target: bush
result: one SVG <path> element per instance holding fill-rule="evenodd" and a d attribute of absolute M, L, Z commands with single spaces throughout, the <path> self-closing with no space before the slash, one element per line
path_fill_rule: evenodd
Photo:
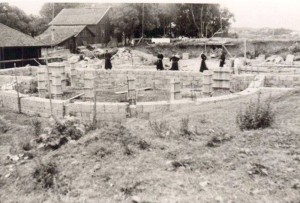
<path fill-rule="evenodd" d="M 49 189 L 54 187 L 55 181 L 55 177 L 58 172 L 56 164 L 54 162 L 50 162 L 46 164 L 44 164 L 40 163 L 38 167 L 34 170 L 33 177 L 36 181 L 36 184 L 42 186 L 42 188 Z"/>
<path fill-rule="evenodd" d="M 270 100 L 263 103 L 260 100 L 260 96 L 258 96 L 258 99 L 256 103 L 251 101 L 249 103 L 246 107 L 244 111 L 240 110 L 237 115 L 236 118 L 236 122 L 241 131 L 248 130 L 264 128 L 270 127 L 273 123 L 275 119 L 275 113 L 270 104 Z"/>
<path fill-rule="evenodd" d="M 207 142 L 207 146 L 210 147 L 217 147 L 221 146 L 221 144 L 227 141 L 230 141 L 233 137 L 228 134 L 223 128 L 217 128 L 219 127 L 212 129 L 209 131 L 210 136 L 211 135 L 212 135 L 211 139 Z"/>
<path fill-rule="evenodd" d="M 68 142 L 70 140 L 77 140 L 81 138 L 85 133 L 85 127 L 80 122 L 80 120 L 74 117 L 66 117 L 66 118 L 62 120 L 54 119 L 50 120 L 50 127 L 47 134 L 42 135 L 37 138 L 36 140 L 37 142 L 41 142 L 43 143 L 45 148 L 48 149 L 57 149 Z"/>
<path fill-rule="evenodd" d="M 29 89 L 28 93 L 32 94 L 37 93 L 38 93 L 38 81 L 36 80 L 30 80 Z"/>
<path fill-rule="evenodd" d="M 166 121 L 158 121 L 154 120 L 156 121 L 149 121 L 149 124 L 152 131 L 154 132 L 156 136 L 161 137 L 165 137 L 170 131 L 169 127 Z"/>
<path fill-rule="evenodd" d="M 0 133 L 3 134 L 10 130 L 10 127 L 9 122 L 4 119 L 4 117 L 0 116 Z"/>
<path fill-rule="evenodd" d="M 180 124 L 180 135 L 185 136 L 189 136 L 193 134 L 193 133 L 194 132 L 190 131 L 189 126 L 189 117 L 185 117 L 187 118 L 182 118 Z"/>
<path fill-rule="evenodd" d="M 31 121 L 31 125 L 33 129 L 34 133 L 35 136 L 39 136 L 41 134 L 42 130 L 42 125 L 41 121 L 35 118 L 36 119 L 32 119 Z"/>

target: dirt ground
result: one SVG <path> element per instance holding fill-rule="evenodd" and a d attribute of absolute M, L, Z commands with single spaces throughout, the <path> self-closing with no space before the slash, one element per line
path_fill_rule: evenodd
<path fill-rule="evenodd" d="M 272 105 L 276 112 L 276 123 L 270 128 L 260 130 L 240 131 L 236 124 L 236 114 L 250 99 L 255 100 L 257 96 L 230 101 L 183 108 L 167 114 L 160 113 L 151 117 L 151 121 L 140 119 L 130 119 L 121 126 L 117 124 L 104 125 L 99 129 L 92 131 L 77 141 L 70 142 L 56 150 L 33 149 L 29 152 L 33 155 L 32 159 L 13 161 L 6 160 L 7 154 L 25 153 L 19 148 L 22 144 L 34 137 L 30 122 L 32 118 L 25 115 L 19 115 L 5 109 L 0 109 L 0 115 L 10 122 L 10 128 L 7 132 L 0 135 L 0 203 L 23 202 L 141 202 L 147 203 L 170 202 L 252 202 L 283 202 L 296 203 L 300 202 L 300 126 L 300 89 L 287 92 L 272 92 Z M 39 162 L 46 163 L 51 161 L 57 165 L 57 171 L 53 187 L 49 189 L 42 188 L 33 177 L 33 173 Z M 217 145 L 209 145 L 213 137 L 223 135 L 228 138 Z M 189 118 L 188 130 L 194 133 L 183 132 L 181 125 Z M 165 129 L 161 134 L 154 130 L 155 123 L 160 123 L 160 129 Z M 262 99 L 270 97 L 270 91 L 262 92 Z M 37 118 L 42 121 L 44 129 L 48 124 L 48 119 Z"/>

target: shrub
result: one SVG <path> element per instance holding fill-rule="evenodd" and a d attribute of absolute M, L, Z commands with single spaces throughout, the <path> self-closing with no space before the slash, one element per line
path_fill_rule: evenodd
<path fill-rule="evenodd" d="M 210 147 L 218 147 L 223 143 L 227 141 L 230 141 L 233 137 L 228 134 L 223 128 L 214 128 L 209 131 L 209 134 L 212 135 L 211 139 L 207 142 L 207 146 Z"/>
<path fill-rule="evenodd" d="M 180 135 L 185 136 L 190 136 L 194 133 L 189 129 L 189 117 L 185 117 L 187 118 L 182 118 L 180 124 Z"/>
<path fill-rule="evenodd" d="M 44 164 L 40 163 L 36 169 L 34 170 L 33 177 L 36 181 L 36 184 L 42 186 L 42 188 L 49 189 L 54 187 L 55 181 L 55 176 L 56 176 L 58 172 L 56 164 L 54 162 L 50 162 L 46 164 Z"/>
<path fill-rule="evenodd" d="M 4 117 L 0 116 L 0 133 L 2 134 L 3 132 L 3 134 L 10 130 L 10 126 L 9 122 L 4 119 Z"/>
<path fill-rule="evenodd" d="M 35 136 L 39 136 L 41 134 L 42 130 L 42 125 L 41 121 L 35 118 L 36 119 L 32 119 L 31 121 L 31 125 L 33 129 L 34 133 Z"/>
<path fill-rule="evenodd" d="M 270 104 L 270 100 L 265 102 L 261 102 L 260 100 L 260 96 L 258 96 L 257 102 L 254 102 L 250 101 L 243 112 L 241 108 L 237 115 L 236 118 L 236 122 L 241 131 L 242 130 L 248 130 L 264 128 L 270 127 L 273 123 L 275 119 L 275 113 Z"/>
<path fill-rule="evenodd" d="M 28 93 L 33 94 L 34 93 L 38 93 L 38 84 L 37 80 L 30 80 L 29 88 Z"/>
<path fill-rule="evenodd" d="M 161 137 L 165 137 L 170 131 L 169 127 L 166 121 L 159 121 L 155 120 L 153 121 L 149 121 L 149 124 L 151 129 L 155 134 L 156 136 Z"/>
<path fill-rule="evenodd" d="M 77 140 L 81 138 L 85 133 L 85 127 L 80 123 L 79 119 L 78 119 L 74 117 L 66 117 L 66 118 L 62 120 L 54 119 L 50 120 L 50 127 L 47 134 L 42 135 L 35 141 L 39 142 L 43 142 L 45 148 L 48 149 L 57 149 L 68 142 L 70 140 Z"/>

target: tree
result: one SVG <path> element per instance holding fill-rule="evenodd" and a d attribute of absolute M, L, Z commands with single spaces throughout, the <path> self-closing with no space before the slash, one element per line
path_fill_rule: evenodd
<path fill-rule="evenodd" d="M 12 6 L 11 6 L 7 3 L 0 3 L 0 23 L 2 23 L 10 27 L 25 33 L 27 34 L 31 34 L 31 28 L 29 24 L 32 19 L 21 10 L 16 7 Z"/>
<path fill-rule="evenodd" d="M 179 10 L 179 14 L 176 20 L 177 28 L 177 34 L 192 37 L 211 37 L 215 33 L 221 29 L 225 34 L 228 33 L 228 29 L 230 25 L 230 20 L 233 19 L 233 14 L 229 10 L 225 8 L 221 8 L 219 4 L 180 4 L 178 6 Z"/>

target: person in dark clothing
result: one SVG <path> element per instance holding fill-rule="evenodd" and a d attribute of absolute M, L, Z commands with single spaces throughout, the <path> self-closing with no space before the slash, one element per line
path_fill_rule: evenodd
<path fill-rule="evenodd" d="M 108 69 L 112 69 L 112 67 L 111 60 L 112 56 L 110 52 L 109 54 L 107 49 L 106 52 L 104 56 L 105 60 L 105 69 L 108 70 Z"/>
<path fill-rule="evenodd" d="M 226 55 L 225 57 L 225 53 L 223 50 L 220 58 L 220 67 L 223 67 L 225 63 Z"/>
<path fill-rule="evenodd" d="M 170 59 L 171 62 L 172 60 L 172 66 L 170 70 L 178 71 L 179 70 L 178 63 L 179 59 L 180 61 L 180 57 L 177 55 L 173 55 Z"/>
<path fill-rule="evenodd" d="M 206 62 L 205 62 L 207 58 L 205 54 L 203 53 L 201 54 L 201 58 L 202 60 L 201 61 L 200 72 L 202 72 L 209 69 L 207 67 L 206 65 Z"/>
<path fill-rule="evenodd" d="M 157 59 L 156 66 L 157 70 L 164 70 L 163 63 L 162 61 L 164 56 L 162 55 L 164 54 L 159 54 L 157 55 Z"/>

